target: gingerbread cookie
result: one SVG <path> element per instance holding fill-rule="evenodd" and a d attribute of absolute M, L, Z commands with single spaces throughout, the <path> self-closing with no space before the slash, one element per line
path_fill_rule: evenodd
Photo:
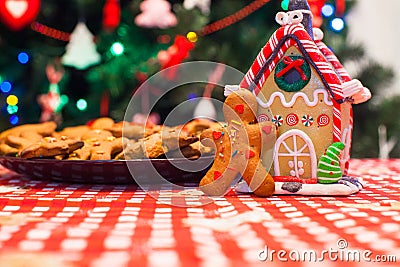
<path fill-rule="evenodd" d="M 24 148 L 18 153 L 21 158 L 41 158 L 52 157 L 60 155 L 67 155 L 72 152 L 82 147 L 84 144 L 83 142 L 75 139 L 70 139 L 66 137 L 62 137 L 59 139 L 52 137 L 45 137 L 38 142 L 29 144 L 29 140 L 19 137 L 14 137 L 16 138 L 11 138 L 14 143 L 19 145 Z"/>
<path fill-rule="evenodd" d="M 3 148 L 9 147 L 6 149 L 10 149 L 10 153 L 14 155 L 18 155 L 19 152 L 25 148 L 35 143 L 40 141 L 43 137 L 37 133 L 35 132 L 23 132 L 18 136 L 13 135 L 9 135 L 4 139 L 5 143 L 3 144 Z M 12 153 L 16 151 L 16 153 Z"/>
<path fill-rule="evenodd" d="M 136 143 L 134 140 L 130 140 L 123 153 L 120 153 L 117 157 L 117 159 L 125 159 L 129 160 L 133 159 L 148 158 L 152 159 L 157 158 L 175 150 L 186 147 L 195 142 L 199 140 L 199 137 L 189 136 L 178 128 L 169 128 L 169 127 L 158 133 L 153 134 L 145 138 L 139 139 Z"/>
<path fill-rule="evenodd" d="M 62 130 L 60 132 L 56 132 L 52 135 L 55 137 L 59 137 L 64 136 L 71 138 L 81 139 L 82 135 L 86 134 L 89 130 L 90 132 L 90 127 L 86 125 L 80 125 L 78 126 L 66 127 Z"/>
<path fill-rule="evenodd" d="M 181 158 L 183 157 L 191 159 L 195 159 L 201 157 L 201 156 L 212 155 L 214 151 L 212 147 L 206 147 L 199 141 L 196 142 L 191 144 L 185 147 L 171 151 L 165 156 L 168 158 Z"/>
<path fill-rule="evenodd" d="M 136 124 L 131 124 L 128 122 L 119 122 L 114 124 L 111 128 L 106 128 L 105 130 L 109 131 L 116 137 L 125 137 L 125 138 L 137 140 L 146 137 L 150 135 L 161 131 L 163 127 L 159 126 L 156 126 L 148 127 L 144 125 Z"/>
<path fill-rule="evenodd" d="M 225 101 L 223 108 L 223 112 L 228 125 L 218 128 L 205 130 L 201 135 L 201 140 L 204 145 L 209 146 L 215 146 L 216 152 L 214 163 L 200 183 L 200 189 L 204 192 L 210 195 L 222 195 L 227 191 L 235 177 L 240 173 L 255 194 L 259 196 L 271 196 L 274 192 L 274 180 L 262 164 L 260 160 L 260 155 L 263 141 L 267 140 L 272 143 L 276 133 L 276 129 L 273 123 L 268 121 L 260 123 L 255 123 L 256 119 L 257 103 L 255 96 L 248 90 L 241 89 L 229 95 Z"/>
<path fill-rule="evenodd" d="M 18 156 L 18 153 L 24 148 L 42 139 L 43 137 L 37 133 L 35 132 L 23 132 L 18 135 L 12 135 L 12 134 L 7 136 L 1 140 L 0 149 L 0 153 L 1 155 L 12 156 Z M 20 141 L 20 139 L 22 140 L 24 141 Z"/>
<path fill-rule="evenodd" d="M 9 145 L 5 143 L 0 143 L 0 155 L 9 156 L 15 156 L 17 155 L 19 150 L 16 148 Z"/>
<path fill-rule="evenodd" d="M 13 144 L 8 140 L 7 140 L 9 136 L 17 137 L 21 137 L 29 141 L 34 142 L 39 140 L 45 136 L 48 136 L 52 134 L 56 128 L 56 124 L 52 122 L 48 122 L 48 123 L 20 125 L 5 131 L 0 134 L 1 138 L 0 139 L 0 155 L 13 156 L 17 156 L 19 151 L 23 148 L 19 145 Z"/>
<path fill-rule="evenodd" d="M 168 158 L 181 158 L 183 157 L 192 159 L 199 158 L 201 155 L 201 151 L 200 151 L 198 143 L 200 143 L 200 141 L 198 141 L 185 147 L 168 152 L 165 156 Z"/>
<path fill-rule="evenodd" d="M 119 153 L 115 158 L 117 160 L 124 160 L 141 159 L 145 158 L 144 151 L 143 151 L 141 142 L 138 142 L 134 140 L 128 139 L 125 145 L 124 150 Z"/>
<path fill-rule="evenodd" d="M 115 123 L 113 119 L 108 117 L 103 117 L 93 120 L 90 124 L 90 128 L 93 129 L 101 129 L 99 130 L 109 129 L 113 127 L 114 123 Z"/>
<path fill-rule="evenodd" d="M 183 126 L 182 130 L 187 132 L 188 134 L 193 135 L 198 135 L 205 130 L 211 128 L 218 127 L 221 125 L 217 122 L 216 122 L 206 119 L 194 119 L 190 121 Z"/>
<path fill-rule="evenodd" d="M 26 132 L 34 132 L 39 134 L 42 136 L 50 136 L 55 130 L 57 126 L 55 122 L 42 122 L 44 123 L 34 124 L 26 124 L 14 127 L 0 133 L 0 140 L 4 138 L 9 135 L 20 136 L 21 133 Z"/>
<path fill-rule="evenodd" d="M 80 149 L 71 154 L 69 158 L 71 160 L 88 160 L 86 159 L 95 160 L 108 160 L 112 159 L 115 155 L 119 153 L 123 150 L 126 143 L 126 138 L 117 138 L 113 136 L 111 132 L 99 129 L 96 130 L 92 130 L 81 136 L 81 138 L 84 142 L 84 146 Z"/>
<path fill-rule="evenodd" d="M 190 136 L 187 135 L 183 132 L 178 129 L 168 129 L 160 132 L 147 137 L 142 139 L 143 149 L 144 153 L 147 158 L 156 158 L 170 151 L 175 150 L 179 148 L 185 147 L 197 141 L 198 141 L 198 137 Z"/>

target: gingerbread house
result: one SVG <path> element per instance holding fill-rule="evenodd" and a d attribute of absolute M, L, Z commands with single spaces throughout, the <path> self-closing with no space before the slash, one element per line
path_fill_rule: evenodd
<path fill-rule="evenodd" d="M 340 166 L 342 173 L 346 174 L 350 155 L 353 122 L 352 105 L 367 101 L 371 96 L 369 90 L 358 81 L 351 78 L 330 49 L 321 40 L 324 34 L 318 29 L 311 29 L 311 15 L 307 9 L 278 12 L 276 20 L 281 26 L 271 37 L 269 41 L 262 49 L 242 81 L 240 87 L 249 89 L 256 95 L 259 106 L 258 111 L 258 121 L 271 120 L 277 125 L 279 133 L 274 147 L 272 172 L 274 176 L 295 176 L 301 178 L 316 178 L 318 161 L 332 143 L 339 142 L 345 143 L 345 148 L 340 155 Z"/>

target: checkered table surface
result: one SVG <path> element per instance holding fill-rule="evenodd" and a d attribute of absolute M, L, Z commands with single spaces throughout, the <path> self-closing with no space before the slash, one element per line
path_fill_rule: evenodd
<path fill-rule="evenodd" d="M 160 191 L 157 200 L 133 185 L 93 185 L 60 183 L 49 180 L 34 180 L 15 174 L 0 166 L 0 266 L 88 266 L 92 267 L 109 266 L 161 266 L 165 267 L 206 266 L 280 266 L 285 258 L 294 266 L 310 266 L 307 260 L 291 261 L 308 249 L 316 252 L 319 257 L 324 250 L 337 250 L 338 254 L 349 251 L 372 252 L 366 256 L 373 261 L 377 259 L 392 260 L 397 256 L 397 265 L 400 260 L 400 160 L 351 160 L 350 175 L 363 177 L 366 187 L 360 193 L 347 197 L 274 196 L 267 198 L 259 198 L 252 195 L 238 195 L 232 192 L 223 197 L 215 198 L 213 202 L 203 205 L 209 199 L 193 189 L 183 192 Z M 350 266 L 365 266 L 365 260 L 345 262 L 324 255 L 324 260 L 318 263 L 327 266 L 343 265 Z M 374 261 L 373 266 L 396 266 L 396 262 L 380 264 Z M 276 253 L 281 250 L 287 253 L 279 260 Z M 272 249 L 276 252 L 271 260 Z"/>

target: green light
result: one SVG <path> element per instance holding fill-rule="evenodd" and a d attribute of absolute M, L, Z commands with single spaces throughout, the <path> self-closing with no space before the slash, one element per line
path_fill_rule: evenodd
<path fill-rule="evenodd" d="M 289 4 L 289 0 L 283 0 L 281 4 L 282 9 L 286 11 L 288 10 Z"/>
<path fill-rule="evenodd" d="M 119 36 L 123 36 L 122 37 L 127 35 L 128 31 L 128 30 L 127 26 L 122 26 L 118 28 L 117 33 Z"/>
<path fill-rule="evenodd" d="M 55 109 L 55 112 L 60 112 L 67 103 L 68 103 L 69 99 L 67 95 L 61 95 L 60 97 L 60 101 L 58 105 Z"/>
<path fill-rule="evenodd" d="M 60 104 L 64 105 L 63 106 L 68 103 L 69 99 L 67 95 L 61 95 L 60 98 Z"/>
<path fill-rule="evenodd" d="M 119 42 L 117 42 L 113 44 L 110 49 L 111 53 L 115 56 L 119 56 L 119 55 L 123 54 L 124 50 L 124 45 Z"/>
<path fill-rule="evenodd" d="M 81 111 L 82 111 L 86 110 L 87 106 L 87 101 L 83 99 L 79 99 L 76 104 L 77 108 Z"/>
<path fill-rule="evenodd" d="M 7 107 L 7 111 L 10 115 L 13 114 L 17 113 L 18 111 L 18 106 L 14 105 L 8 105 Z"/>

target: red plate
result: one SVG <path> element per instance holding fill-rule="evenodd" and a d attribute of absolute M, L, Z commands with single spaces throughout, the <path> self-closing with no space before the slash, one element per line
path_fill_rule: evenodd
<path fill-rule="evenodd" d="M 146 181 L 150 183 L 156 183 L 162 178 L 174 184 L 189 183 L 198 184 L 201 179 L 211 166 L 214 156 L 205 156 L 195 160 L 189 160 L 184 158 L 160 159 L 116 160 L 103 161 L 73 160 L 37 159 L 25 159 L 14 157 L 0 157 L 0 164 L 9 169 L 25 176 L 41 179 L 50 179 L 64 182 L 79 183 L 114 184 L 129 184 L 142 183 Z"/>

